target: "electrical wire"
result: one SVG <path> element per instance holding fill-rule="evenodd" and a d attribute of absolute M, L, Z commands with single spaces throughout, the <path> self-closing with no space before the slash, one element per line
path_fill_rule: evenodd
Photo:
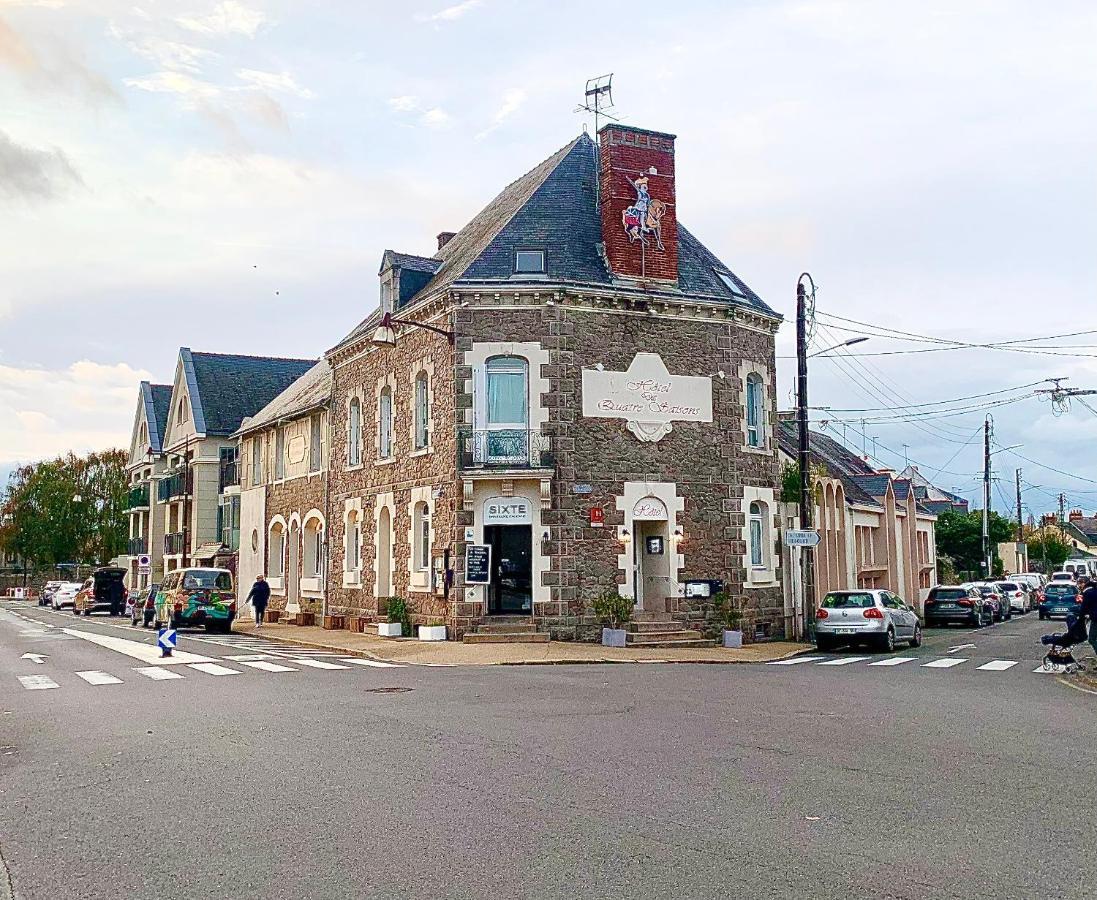
<path fill-rule="evenodd" d="M 1013 387 L 963 397 L 917 404 L 908 404 L 908 408 L 916 408 L 950 404 L 1003 394 L 1035 387 L 1046 382 L 1046 379 L 1040 381 Z M 854 408 L 822 407 L 809 407 L 813 409 L 824 409 L 828 411 L 844 412 L 849 413 L 872 412 L 885 410 L 890 407 Z"/>
<path fill-rule="evenodd" d="M 1085 477 L 1056 468 L 1037 461 L 1018 453 L 1013 448 L 999 447 L 1004 452 L 1008 452 L 1014 456 L 1040 468 L 1074 479 L 1088 483 L 1097 485 L 1097 480 Z"/>

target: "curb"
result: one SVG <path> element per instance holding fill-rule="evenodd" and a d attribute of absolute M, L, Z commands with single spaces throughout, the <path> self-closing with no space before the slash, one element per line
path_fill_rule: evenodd
<path fill-rule="evenodd" d="M 410 666 L 432 667 L 544 666 L 561 665 L 621 665 L 642 664 L 703 665 L 757 665 L 784 660 L 803 654 L 815 652 L 815 648 L 796 650 L 766 660 L 730 659 L 619 659 L 613 658 L 542 660 L 528 660 L 485 662 L 426 663 L 380 656 L 368 650 L 340 648 L 325 644 L 261 632 L 257 636 L 254 631 L 234 631 L 233 633 L 269 640 L 273 642 L 313 649 L 324 650 L 339 654 Z"/>

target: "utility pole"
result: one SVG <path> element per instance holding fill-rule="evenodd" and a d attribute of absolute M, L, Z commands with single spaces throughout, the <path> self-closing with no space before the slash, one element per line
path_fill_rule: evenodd
<path fill-rule="evenodd" d="M 990 445 L 992 430 L 992 419 L 988 414 L 984 423 L 984 459 L 983 492 L 982 537 L 982 550 L 984 577 L 989 580 L 993 575 L 993 569 L 989 533 L 989 519 L 991 496 L 991 456 Z"/>
<path fill-rule="evenodd" d="M 1065 493 L 1060 493 L 1058 498 L 1059 504 L 1059 523 L 1061 528 L 1065 525 L 1066 519 L 1065 507 L 1066 505 L 1066 498 Z"/>
<path fill-rule="evenodd" d="M 1022 468 L 1016 469 L 1016 504 L 1017 526 L 1017 542 L 1023 541 L 1023 523 L 1022 500 Z"/>
<path fill-rule="evenodd" d="M 814 281 L 808 273 L 802 273 L 797 284 L 796 328 L 797 340 L 797 367 L 798 458 L 800 486 L 799 526 L 801 530 L 810 530 L 812 526 L 813 511 L 811 502 L 808 404 L 807 335 L 807 307 L 808 297 L 804 282 L 806 278 L 811 284 L 814 297 Z M 801 577 L 803 588 L 803 635 L 810 638 L 814 637 L 814 582 L 813 561 L 814 551 L 812 547 L 804 546 L 800 548 L 801 560 Z"/>

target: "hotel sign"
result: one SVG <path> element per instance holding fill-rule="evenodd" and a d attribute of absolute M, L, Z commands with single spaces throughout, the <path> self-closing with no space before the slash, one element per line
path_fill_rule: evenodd
<path fill-rule="evenodd" d="M 670 432 L 675 421 L 712 422 L 712 378 L 703 376 L 676 376 L 669 374 L 660 356 L 655 353 L 642 352 L 637 354 L 626 372 L 611 372 L 588 368 L 582 371 L 583 416 L 625 419 L 627 428 L 641 441 L 656 442 Z"/>

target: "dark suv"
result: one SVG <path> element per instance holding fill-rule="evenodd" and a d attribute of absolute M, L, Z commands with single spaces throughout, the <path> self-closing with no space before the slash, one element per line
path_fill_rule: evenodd
<path fill-rule="evenodd" d="M 984 599 L 978 588 L 970 584 L 961 585 L 939 585 L 932 588 L 924 604 L 924 617 L 926 626 L 947 625 L 953 623 L 967 624 L 976 627 L 992 624 L 994 619 L 994 609 Z"/>

